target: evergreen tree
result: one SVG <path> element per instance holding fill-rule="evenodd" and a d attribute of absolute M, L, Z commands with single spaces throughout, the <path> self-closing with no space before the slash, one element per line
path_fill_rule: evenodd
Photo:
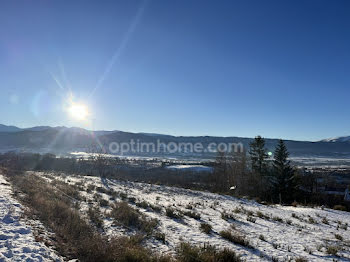
<path fill-rule="evenodd" d="M 279 140 L 279 142 L 275 150 L 274 157 L 273 165 L 274 175 L 274 185 L 275 191 L 278 197 L 280 202 L 284 202 L 292 200 L 294 195 L 295 189 L 295 178 L 294 176 L 295 172 L 288 159 L 289 154 L 286 146 L 283 140 Z"/>
<path fill-rule="evenodd" d="M 250 143 L 250 148 L 249 153 L 251 161 L 251 166 L 253 172 L 260 174 L 258 175 L 263 175 L 266 173 L 267 169 L 267 162 L 266 160 L 268 157 L 265 147 L 265 139 L 260 136 L 256 136 L 258 137 L 255 137 L 254 141 Z"/>

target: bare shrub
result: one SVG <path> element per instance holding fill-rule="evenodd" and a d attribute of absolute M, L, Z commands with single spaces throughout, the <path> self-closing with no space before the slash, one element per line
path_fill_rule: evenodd
<path fill-rule="evenodd" d="M 103 226 L 103 221 L 101 213 L 99 209 L 99 208 L 94 207 L 90 207 L 87 213 L 92 223 L 98 228 L 102 228 Z"/>
<path fill-rule="evenodd" d="M 200 229 L 203 233 L 210 234 L 212 230 L 212 226 L 210 224 L 206 223 L 205 224 L 204 222 L 200 224 Z"/>
<path fill-rule="evenodd" d="M 251 216 L 247 216 L 247 221 L 253 223 L 257 222 L 256 221 L 256 218 L 255 218 Z"/>
<path fill-rule="evenodd" d="M 330 246 L 326 246 L 326 250 L 327 254 L 337 256 L 337 254 L 340 249 L 338 246 L 334 246 L 328 245 Z"/>
<path fill-rule="evenodd" d="M 311 224 L 316 224 L 317 223 L 315 219 L 313 217 L 309 216 L 308 222 Z"/>
<path fill-rule="evenodd" d="M 194 219 L 199 220 L 201 218 L 200 214 L 192 211 L 187 211 L 183 213 L 185 214 L 183 215 L 185 215 Z"/>
<path fill-rule="evenodd" d="M 279 217 L 275 216 L 272 218 L 275 222 L 276 221 L 282 223 L 283 223 L 283 219 Z"/>
<path fill-rule="evenodd" d="M 171 218 L 179 219 L 183 218 L 183 216 L 181 212 L 172 208 L 168 207 L 167 209 L 166 207 L 166 216 L 167 216 Z"/>
<path fill-rule="evenodd" d="M 206 262 L 239 262 L 242 260 L 235 253 L 235 252 L 228 249 L 218 250 L 214 247 L 209 245 L 206 245 L 202 247 L 198 247 L 191 245 L 188 243 L 181 243 L 178 249 L 178 255 L 177 257 L 179 261 L 184 262 L 199 262 L 197 261 Z"/>
<path fill-rule="evenodd" d="M 347 208 L 345 206 L 341 205 L 335 205 L 333 208 L 334 210 L 347 211 Z"/>
<path fill-rule="evenodd" d="M 295 258 L 295 262 L 308 262 L 308 260 L 306 258 L 302 257 L 297 257 L 299 258 Z"/>
<path fill-rule="evenodd" d="M 322 220 L 322 224 L 323 223 L 327 225 L 329 225 L 329 222 L 327 218 L 325 216 Z"/>
<path fill-rule="evenodd" d="M 119 202 L 114 205 L 110 214 L 111 217 L 124 226 L 128 227 L 132 227 L 136 229 L 144 232 L 147 234 L 151 234 L 156 226 L 158 225 L 158 221 L 155 219 L 148 219 L 142 214 L 137 210 L 133 208 L 126 202 Z"/>
<path fill-rule="evenodd" d="M 230 230 L 222 230 L 224 231 L 220 231 L 220 233 L 219 233 L 221 237 L 235 244 L 237 244 L 246 247 L 252 248 L 252 247 L 247 239 L 242 235 L 237 232 Z"/>
<path fill-rule="evenodd" d="M 227 221 L 228 220 L 236 220 L 235 216 L 233 214 L 225 213 L 227 212 L 222 212 L 221 214 L 221 218 Z"/>
<path fill-rule="evenodd" d="M 148 202 L 144 201 L 140 201 L 142 202 L 137 202 L 136 205 L 137 206 L 141 208 L 147 209 L 148 207 L 149 209 L 149 205 L 150 206 Z"/>
<path fill-rule="evenodd" d="M 335 238 L 341 241 L 343 241 L 343 237 L 339 234 L 335 234 Z"/>
<path fill-rule="evenodd" d="M 166 238 L 165 234 L 161 232 L 156 232 L 158 233 L 155 233 L 154 237 L 159 241 L 160 241 L 164 244 L 166 244 Z"/>
<path fill-rule="evenodd" d="M 266 242 L 265 236 L 261 234 L 260 233 L 259 238 L 261 241 L 265 241 Z"/>

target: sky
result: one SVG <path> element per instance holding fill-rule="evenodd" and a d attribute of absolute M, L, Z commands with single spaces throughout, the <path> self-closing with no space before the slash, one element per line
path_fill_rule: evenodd
<path fill-rule="evenodd" d="M 253 137 L 260 134 L 265 137 L 301 140 L 314 140 L 350 134 L 350 14 L 350 1 L 295 0 L 283 1 L 256 0 L 240 1 L 171 0 L 89 1 L 15 0 L 0 2 L 0 123 L 25 127 L 42 125 L 59 126 L 77 126 L 97 130 L 120 130 L 134 132 L 147 132 L 177 135 L 201 135 Z M 87 119 L 76 119 L 66 111 L 72 102 L 87 107 L 88 115 Z"/>

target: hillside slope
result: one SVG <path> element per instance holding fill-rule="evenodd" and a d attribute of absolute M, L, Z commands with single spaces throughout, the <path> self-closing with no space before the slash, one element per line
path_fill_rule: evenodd
<path fill-rule="evenodd" d="M 92 205 L 100 209 L 101 214 L 108 214 L 114 202 L 126 201 L 148 217 L 157 219 L 159 224 L 156 230 L 160 234 L 164 234 L 165 242 L 152 238 L 148 239 L 146 245 L 156 252 L 174 254 L 180 242 L 188 242 L 198 245 L 209 243 L 219 248 L 227 247 L 237 252 L 244 261 L 269 261 L 273 259 L 283 261 L 288 258 L 305 258 L 309 261 L 331 261 L 335 259 L 339 261 L 350 261 L 350 231 L 347 226 L 350 221 L 350 213 L 328 209 L 301 207 L 280 206 L 280 205 L 267 206 L 251 201 L 223 195 L 163 186 L 112 180 L 102 180 L 96 177 L 72 176 L 36 173 L 44 177 L 49 181 L 59 180 L 63 182 L 78 186 L 81 193 L 85 198 L 80 204 L 83 214 Z M 109 235 L 134 234 L 138 231 L 113 222 L 107 215 L 104 219 L 103 231 Z M 228 230 L 234 234 L 238 234 L 248 241 L 249 245 L 233 243 L 223 238 L 219 233 L 224 230 Z M 207 223 L 213 228 L 209 235 L 200 230 L 201 223 Z M 169 216 L 169 209 L 173 210 L 177 217 Z M 100 203 L 102 198 L 107 202 L 102 207 Z"/>

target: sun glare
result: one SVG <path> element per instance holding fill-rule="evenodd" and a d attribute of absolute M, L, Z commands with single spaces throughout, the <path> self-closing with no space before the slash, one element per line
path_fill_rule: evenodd
<path fill-rule="evenodd" d="M 73 103 L 72 103 L 68 109 L 70 116 L 78 120 L 86 120 L 89 114 L 87 106 L 83 104 Z"/>

